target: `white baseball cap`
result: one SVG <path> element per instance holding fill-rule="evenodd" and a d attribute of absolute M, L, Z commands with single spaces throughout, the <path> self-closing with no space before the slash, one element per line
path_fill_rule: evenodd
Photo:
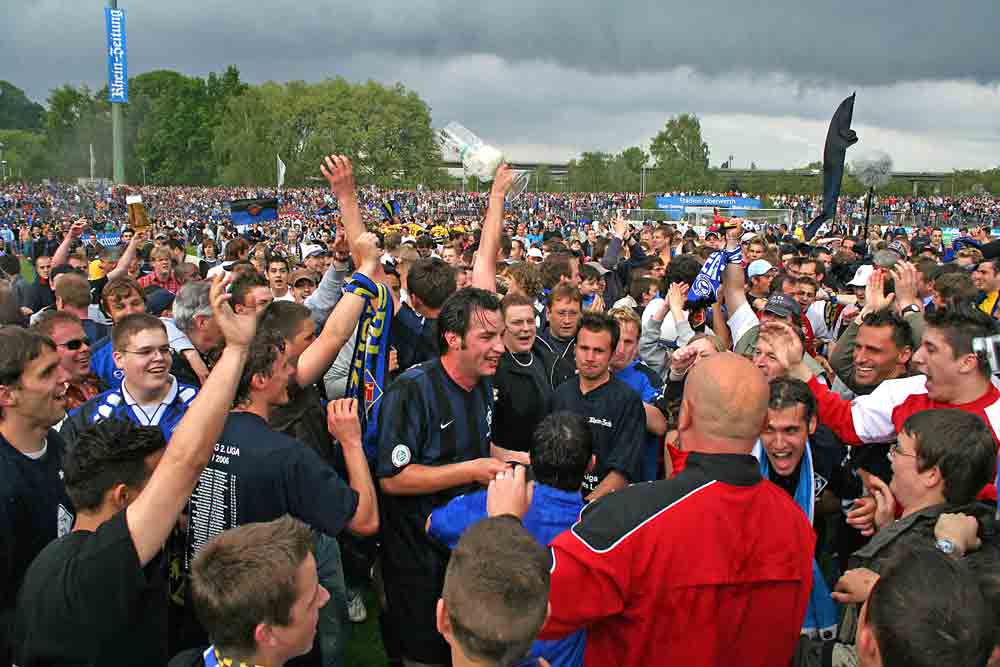
<path fill-rule="evenodd" d="M 848 286 L 859 287 L 866 287 L 869 280 L 874 270 L 873 265 L 861 265 L 856 271 L 851 281 L 848 282 Z"/>

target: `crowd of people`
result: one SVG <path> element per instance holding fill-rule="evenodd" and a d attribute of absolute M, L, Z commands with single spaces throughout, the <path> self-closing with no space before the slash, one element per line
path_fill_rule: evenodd
<path fill-rule="evenodd" d="M 272 194 L 233 189 L 143 188 L 153 227 L 128 227 L 124 190 L 93 194 L 70 186 L 10 186 L 0 199 L 0 224 L 9 229 L 0 268 L 0 663 L 19 665 L 342 665 L 352 625 L 377 613 L 382 646 L 391 665 L 750 665 L 755 666 L 1000 665 L 1000 540 L 996 513 L 1000 394 L 993 367 L 1000 302 L 1000 246 L 989 225 L 966 227 L 949 243 L 938 224 L 908 230 L 877 221 L 859 235 L 852 201 L 818 237 L 806 238 L 803 224 L 766 226 L 717 215 L 711 228 L 629 219 L 642 200 L 630 194 L 508 196 L 515 173 L 502 165 L 488 193 L 385 192 L 357 187 L 349 159 L 331 154 L 318 171 L 330 189 L 284 190 L 277 221 L 236 227 L 228 219 L 227 200 Z M 952 215 L 996 215 L 996 199 L 897 199 L 883 205 Z M 813 198 L 781 199 L 807 222 Z"/>

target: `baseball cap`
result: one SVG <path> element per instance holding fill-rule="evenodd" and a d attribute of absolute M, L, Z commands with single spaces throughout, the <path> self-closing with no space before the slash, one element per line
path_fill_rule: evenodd
<path fill-rule="evenodd" d="M 859 287 L 865 287 L 874 270 L 873 265 L 863 265 L 858 267 L 851 281 L 848 282 L 848 286 Z"/>
<path fill-rule="evenodd" d="M 306 259 L 307 258 L 323 256 L 329 255 L 325 247 L 319 246 L 314 246 L 309 248 L 305 254 Z"/>
<path fill-rule="evenodd" d="M 764 275 L 774 268 L 767 260 L 759 259 L 750 263 L 747 270 L 749 278 L 752 278 Z"/>
<path fill-rule="evenodd" d="M 905 259 L 908 255 L 908 252 L 906 246 L 903 242 L 899 241 L 893 241 L 887 245 L 887 249 L 896 252 L 900 257 Z"/>
<path fill-rule="evenodd" d="M 611 272 L 606 268 L 598 261 L 592 261 L 586 263 L 586 265 L 598 271 L 599 275 L 604 275 Z M 540 252 L 538 256 L 542 256 Z"/>
<path fill-rule="evenodd" d="M 290 284 L 294 286 L 301 280 L 308 280 L 315 284 L 317 282 L 315 274 L 311 271 L 307 269 L 298 269 L 293 271 L 290 278 Z"/>
<path fill-rule="evenodd" d="M 532 257 L 543 258 L 543 254 L 540 248 L 533 247 L 528 250 L 527 255 L 528 257 Z"/>
<path fill-rule="evenodd" d="M 740 240 L 743 244 L 751 240 L 758 235 L 754 232 L 746 232 L 741 236 Z"/>
<path fill-rule="evenodd" d="M 713 237 L 717 239 L 720 238 L 719 234 L 716 230 L 709 229 L 709 231 L 707 231 L 705 235 L 705 239 L 707 240 L 711 237 Z"/>
<path fill-rule="evenodd" d="M 782 317 L 790 317 L 796 320 L 801 319 L 801 312 L 799 304 L 789 296 L 782 294 L 772 294 L 768 299 L 763 311 Z"/>
<path fill-rule="evenodd" d="M 172 306 L 175 295 L 164 289 L 158 289 L 145 296 L 147 313 L 158 317 Z"/>

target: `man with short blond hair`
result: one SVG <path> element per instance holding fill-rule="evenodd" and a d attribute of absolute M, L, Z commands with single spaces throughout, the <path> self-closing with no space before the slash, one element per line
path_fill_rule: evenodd
<path fill-rule="evenodd" d="M 168 246 L 154 247 L 150 254 L 150 258 L 153 268 L 151 273 L 138 279 L 139 285 L 143 288 L 154 285 L 175 294 L 179 291 L 181 285 L 174 274 L 173 269 L 173 256 Z"/>

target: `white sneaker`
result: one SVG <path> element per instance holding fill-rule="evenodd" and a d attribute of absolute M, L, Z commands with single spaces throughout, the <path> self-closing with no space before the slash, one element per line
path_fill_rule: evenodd
<path fill-rule="evenodd" d="M 362 595 L 356 591 L 348 591 L 348 598 L 347 603 L 349 620 L 353 623 L 362 623 L 366 621 L 367 617 L 367 610 Z"/>

